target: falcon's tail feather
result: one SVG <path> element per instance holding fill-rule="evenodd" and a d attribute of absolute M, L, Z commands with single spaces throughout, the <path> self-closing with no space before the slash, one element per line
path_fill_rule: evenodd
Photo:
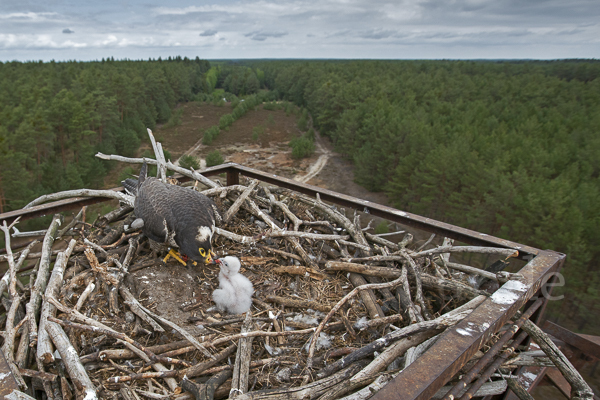
<path fill-rule="evenodd" d="M 132 195 L 137 195 L 138 183 L 138 179 L 128 178 L 127 179 L 121 182 L 126 191 Z"/>
<path fill-rule="evenodd" d="M 143 183 L 147 176 L 147 164 L 144 158 L 144 161 L 140 171 L 138 182 L 139 182 L 138 185 L 140 185 Z"/>

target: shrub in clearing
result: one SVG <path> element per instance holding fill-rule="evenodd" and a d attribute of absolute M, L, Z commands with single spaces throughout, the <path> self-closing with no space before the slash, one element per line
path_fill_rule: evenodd
<path fill-rule="evenodd" d="M 221 164 L 225 161 L 224 160 L 220 152 L 216 150 L 211 152 L 206 156 L 206 161 L 207 167 L 210 167 Z"/>
<path fill-rule="evenodd" d="M 292 147 L 292 157 L 298 159 L 310 156 L 314 152 L 315 148 L 314 142 L 305 136 L 296 138 L 292 139 L 289 143 L 289 146 Z"/>
<path fill-rule="evenodd" d="M 183 155 L 179 160 L 179 165 L 183 168 L 189 169 L 192 168 L 196 170 L 200 168 L 200 162 L 198 158 L 191 155 Z"/>

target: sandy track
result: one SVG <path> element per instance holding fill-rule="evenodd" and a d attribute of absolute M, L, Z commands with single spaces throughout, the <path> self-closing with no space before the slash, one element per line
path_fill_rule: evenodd
<path fill-rule="evenodd" d="M 322 144 L 322 140 L 323 140 L 317 132 L 315 132 L 315 138 L 316 152 L 321 154 L 318 158 L 307 170 L 306 174 L 302 175 L 296 175 L 293 179 L 300 182 L 305 183 L 307 182 L 319 174 L 326 165 L 332 153 Z"/>

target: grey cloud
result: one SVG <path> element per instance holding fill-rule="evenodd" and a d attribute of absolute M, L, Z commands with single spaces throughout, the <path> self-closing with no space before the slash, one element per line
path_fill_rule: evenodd
<path fill-rule="evenodd" d="M 579 29 L 575 28 L 577 29 L 566 30 L 562 30 L 555 33 L 558 35 L 574 35 L 585 32 L 585 30 L 583 29 Z"/>
<path fill-rule="evenodd" d="M 279 38 L 288 35 L 288 32 L 270 32 L 255 31 L 243 35 L 246 37 L 250 37 L 252 40 L 259 41 L 264 41 L 268 38 Z"/>
<path fill-rule="evenodd" d="M 200 33 L 200 36 L 213 36 L 217 34 L 218 32 L 218 31 L 210 29 L 208 30 L 206 30 Z"/>
<path fill-rule="evenodd" d="M 374 39 L 376 40 L 388 38 L 396 33 L 394 31 L 390 30 L 384 30 L 372 29 L 370 30 L 369 30 L 359 34 L 359 37 L 367 39 Z"/>
<path fill-rule="evenodd" d="M 62 33 L 65 34 L 70 34 L 75 33 L 74 31 L 68 28 L 66 28 L 62 30 Z"/>

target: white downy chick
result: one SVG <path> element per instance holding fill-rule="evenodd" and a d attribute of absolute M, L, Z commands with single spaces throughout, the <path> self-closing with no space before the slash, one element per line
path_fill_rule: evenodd
<path fill-rule="evenodd" d="M 240 260 L 236 257 L 229 256 L 215 260 L 220 266 L 220 272 L 218 277 L 219 281 L 219 288 L 213 292 L 213 299 L 217 307 L 221 311 L 226 311 L 233 314 L 243 313 L 249 310 L 252 302 L 253 288 L 251 281 L 239 272 L 241 265 Z"/>

